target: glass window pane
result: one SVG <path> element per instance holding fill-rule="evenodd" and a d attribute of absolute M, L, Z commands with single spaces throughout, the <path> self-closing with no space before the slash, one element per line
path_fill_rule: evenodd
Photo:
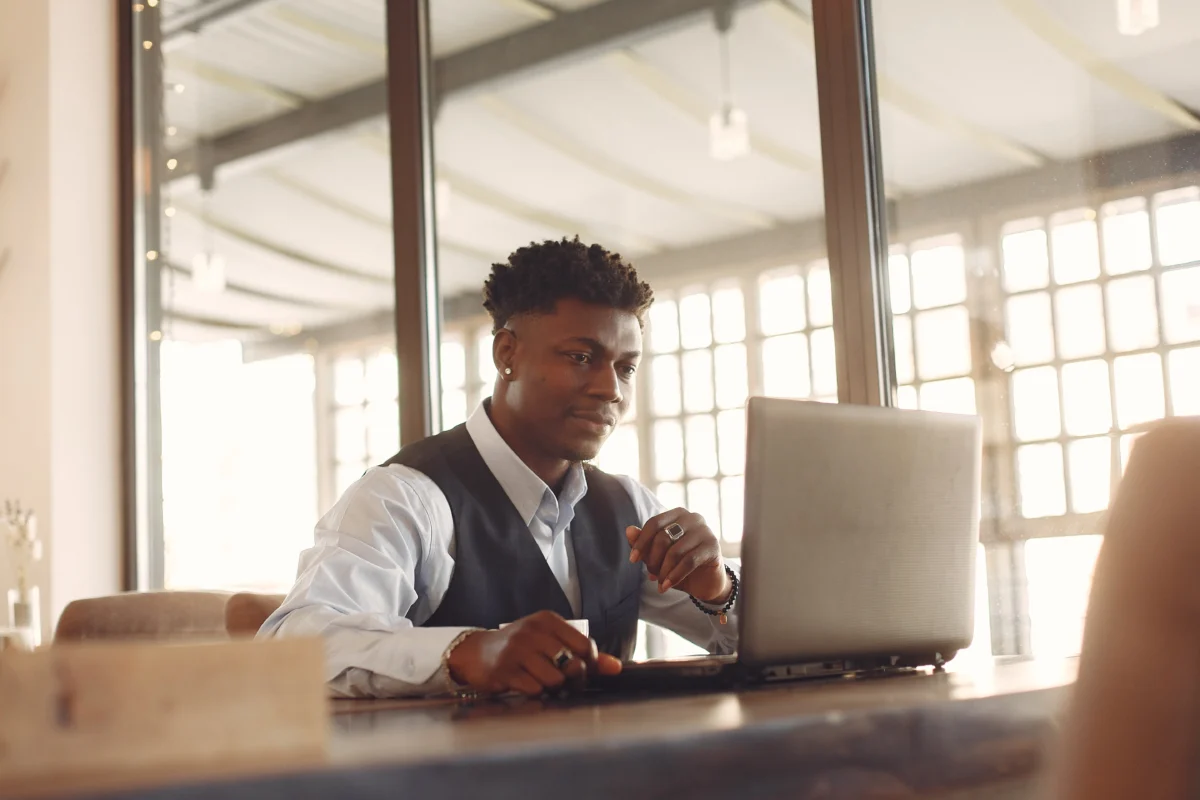
<path fill-rule="evenodd" d="M 1129 200 L 1107 204 L 1104 209 L 1103 228 L 1105 264 L 1108 274 L 1117 275 L 1149 269 L 1152 263 L 1149 217 L 1143 198 L 1133 198 Z"/>
<path fill-rule="evenodd" d="M 656 300 L 649 310 L 649 334 L 651 351 L 657 353 L 672 352 L 678 350 L 680 345 L 678 309 L 676 303 L 670 300 Z"/>
<path fill-rule="evenodd" d="M 484 384 L 484 393 L 489 394 L 497 376 L 493 353 L 494 336 L 489 332 L 479 336 L 476 342 L 478 365 L 477 363 L 478 380 Z"/>
<path fill-rule="evenodd" d="M 965 307 L 957 306 L 918 314 L 915 323 L 917 364 L 921 378 L 927 380 L 969 374 L 971 370 L 971 349 L 969 316 Z"/>
<path fill-rule="evenodd" d="M 715 420 L 711 415 L 689 416 L 685 421 L 687 475 L 691 477 L 714 477 L 718 471 L 718 463 Z"/>
<path fill-rule="evenodd" d="M 364 411 L 361 406 L 350 406 L 337 411 L 335 415 L 335 452 L 337 460 L 343 462 L 361 462 L 366 456 L 366 424 Z"/>
<path fill-rule="evenodd" d="M 760 279 L 759 301 L 760 329 L 763 334 L 768 336 L 802 330 L 806 325 L 805 290 L 803 278 L 797 273 L 766 275 Z"/>
<path fill-rule="evenodd" d="M 1200 340 L 1200 267 L 1168 271 L 1161 276 L 1164 331 L 1166 340 L 1170 343 L 1190 342 Z"/>
<path fill-rule="evenodd" d="M 720 471 L 726 475 L 738 475 L 743 473 L 745 465 L 746 437 L 746 422 L 744 410 L 739 409 L 720 413 L 717 420 Z"/>
<path fill-rule="evenodd" d="M 792 334 L 766 339 L 762 345 L 764 392 L 765 396 L 802 399 L 811 396 L 808 350 L 806 337 L 802 334 Z"/>
<path fill-rule="evenodd" d="M 686 507 L 687 505 L 684 486 L 679 483 L 660 483 L 655 490 L 655 495 L 667 510 Z"/>
<path fill-rule="evenodd" d="M 1200 260 L 1200 201 L 1194 199 L 1188 201 L 1159 206 L 1155 213 L 1157 225 L 1158 250 L 1160 263 L 1167 266 Z"/>
<path fill-rule="evenodd" d="M 1066 502 L 1063 469 L 1063 457 L 1061 445 L 1055 443 L 1020 446 L 1017 451 L 1017 466 L 1021 513 L 1026 518 L 1057 516 L 1066 513 Z"/>
<path fill-rule="evenodd" d="M 739 542 L 742 538 L 744 519 L 744 479 L 738 476 L 723 479 L 720 484 L 721 501 L 722 537 L 726 542 Z"/>
<path fill-rule="evenodd" d="M 1087 513 L 1106 509 L 1109 503 L 1111 482 L 1112 442 L 1106 437 L 1077 440 L 1069 443 L 1069 470 L 1072 510 L 1077 513 Z"/>
<path fill-rule="evenodd" d="M 392 350 L 388 349 L 379 352 L 369 358 L 366 364 L 366 377 L 367 399 L 374 401 L 387 400 L 395 400 L 398 396 L 398 364 L 396 356 Z"/>
<path fill-rule="evenodd" d="M 336 362 L 334 368 L 334 397 L 336 405 L 358 405 L 364 402 L 366 394 L 366 386 L 363 361 L 357 358 L 343 358 Z"/>
<path fill-rule="evenodd" d="M 682 479 L 684 475 L 683 431 L 680 423 L 675 420 L 662 420 L 654 422 L 654 470 L 656 479 L 660 481 L 676 481 Z"/>
<path fill-rule="evenodd" d="M 398 403 L 394 400 L 370 403 L 366 410 L 368 449 L 368 457 L 371 464 L 380 464 L 399 452 L 399 418 Z"/>
<path fill-rule="evenodd" d="M 1114 363 L 1117 420 L 1120 427 L 1126 429 L 1134 425 L 1159 419 L 1165 415 L 1164 383 L 1161 358 L 1157 353 L 1118 357 Z"/>
<path fill-rule="evenodd" d="M 638 434 L 636 426 L 627 424 L 618 426 L 605 443 L 596 460 L 596 465 L 602 470 L 611 474 L 627 475 L 637 479 L 640 474 L 640 467 Z"/>
<path fill-rule="evenodd" d="M 1018 438 L 1025 441 L 1055 438 L 1060 434 L 1059 402 L 1057 372 L 1052 366 L 1014 371 L 1011 377 L 1014 432 Z"/>
<path fill-rule="evenodd" d="M 1172 351 L 1168 356 L 1173 406 L 1174 413 L 1179 416 L 1200 415 L 1200 347 Z"/>
<path fill-rule="evenodd" d="M 658 416 L 670 416 L 679 414 L 682 408 L 680 385 L 679 360 L 677 356 L 658 356 L 653 359 L 651 372 L 652 386 L 651 402 L 654 414 Z"/>
<path fill-rule="evenodd" d="M 1154 347 L 1159 343 L 1155 296 L 1153 278 L 1148 275 L 1111 281 L 1106 288 L 1108 304 L 1108 326 L 1110 346 L 1117 351 L 1126 351 Z"/>
<path fill-rule="evenodd" d="M 1102 541 L 1101 535 L 1075 535 L 1031 540 L 1024 543 L 1029 605 L 1030 641 L 1033 655 L 1040 658 L 1072 657 L 1080 653 L 1084 623 L 1094 568 Z"/>
<path fill-rule="evenodd" d="M 1066 433 L 1073 436 L 1107 433 L 1112 428 L 1112 413 L 1108 363 L 1102 360 L 1069 363 L 1063 367 L 1061 374 Z"/>
<path fill-rule="evenodd" d="M 716 396 L 717 406 L 721 408 L 737 408 L 745 405 L 748 395 L 747 356 L 745 344 L 732 344 L 718 347 L 715 351 L 716 385 Z"/>
<path fill-rule="evenodd" d="M 740 288 L 732 287 L 715 290 L 712 298 L 713 332 L 715 341 L 723 343 L 740 342 L 746 338 L 745 313 L 745 302 Z"/>
<path fill-rule="evenodd" d="M 1004 288 L 1013 293 L 1046 287 L 1049 282 L 1049 264 L 1045 231 L 1040 228 L 1004 234 L 1002 238 L 1002 253 Z"/>
<path fill-rule="evenodd" d="M 468 412 L 466 393 L 460 389 L 449 389 L 442 392 L 442 424 L 443 430 L 448 430 L 466 421 Z"/>
<path fill-rule="evenodd" d="M 1104 317 L 1101 290 L 1098 285 L 1092 284 L 1063 289 L 1055 294 L 1056 326 L 1060 358 L 1071 359 L 1099 355 L 1105 351 Z"/>
<path fill-rule="evenodd" d="M 912 386 L 899 386 L 897 390 L 897 402 L 899 407 L 905 409 L 915 410 L 919 408 L 918 395 L 917 389 Z"/>
<path fill-rule="evenodd" d="M 891 309 L 893 314 L 906 314 L 911 308 L 911 295 L 909 283 L 909 264 L 907 256 L 902 253 L 889 255 L 888 265 L 891 301 Z"/>
<path fill-rule="evenodd" d="M 466 365 L 465 348 L 462 341 L 451 339 L 441 342 L 441 373 L 442 385 L 444 389 L 460 389 L 465 385 L 466 377 Z"/>
<path fill-rule="evenodd" d="M 693 412 L 712 410 L 714 403 L 714 390 L 712 370 L 712 353 L 708 350 L 685 352 L 682 360 L 683 370 L 683 389 L 685 410 Z"/>
<path fill-rule="evenodd" d="M 808 273 L 809 323 L 812 327 L 831 325 L 833 321 L 831 285 L 830 275 L 827 261 L 821 260 L 810 265 Z"/>
<path fill-rule="evenodd" d="M 896 369 L 896 378 L 899 385 L 911 383 L 915 380 L 915 374 L 911 319 L 906 316 L 895 316 L 893 320 L 893 341 Z"/>
<path fill-rule="evenodd" d="M 911 257 L 911 265 L 913 288 L 913 304 L 919 310 L 961 303 L 967 297 L 965 264 L 963 250 L 960 244 L 945 244 L 924 248 L 918 243 L 914 247 Z"/>
<path fill-rule="evenodd" d="M 700 514 L 719 539 L 722 535 L 719 486 L 715 480 L 702 479 L 690 481 L 687 486 L 688 509 L 694 513 Z"/>
<path fill-rule="evenodd" d="M 833 331 L 828 327 L 811 332 L 811 352 L 813 379 L 813 393 L 819 397 L 835 397 L 837 393 L 836 357 Z"/>
<path fill-rule="evenodd" d="M 1040 292 L 1033 294 L 1019 295 L 1008 299 L 1006 307 L 1007 340 L 1012 350 L 1014 364 L 1022 366 L 1046 363 L 1054 359 L 1054 341 L 1050 299 L 1048 294 Z"/>
<path fill-rule="evenodd" d="M 975 571 L 974 637 L 969 647 L 961 651 L 948 663 L 960 667 L 975 665 L 987 667 L 992 665 L 991 617 L 987 581 L 986 550 L 981 543 L 977 548 Z"/>
<path fill-rule="evenodd" d="M 1069 212 L 1063 216 L 1063 220 L 1083 215 L 1087 218 L 1058 222 L 1052 219 L 1052 247 L 1054 280 L 1061 285 L 1094 279 L 1100 275 L 1099 250 L 1096 225 L 1092 211 L 1088 209 L 1081 212 Z"/>
<path fill-rule="evenodd" d="M 957 378 L 948 380 L 937 381 L 923 384 L 920 388 L 920 409 L 947 413 L 976 414 L 975 385 L 972 378 Z"/>
<path fill-rule="evenodd" d="M 680 325 L 681 335 L 680 340 L 683 347 L 688 349 L 708 347 L 712 342 L 712 332 L 709 295 L 702 293 L 694 293 L 682 298 L 679 305 Z"/>

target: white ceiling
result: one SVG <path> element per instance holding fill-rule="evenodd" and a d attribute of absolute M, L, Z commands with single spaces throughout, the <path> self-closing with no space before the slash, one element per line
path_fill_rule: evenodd
<path fill-rule="evenodd" d="M 815 69 L 807 4 L 765 0 L 739 12 L 730 40 L 733 99 L 748 114 L 756 148 L 750 156 L 724 163 L 709 158 L 706 117 L 719 103 L 718 39 L 709 15 L 617 53 L 593 54 L 445 99 L 436 118 L 434 144 L 438 175 L 450 190 L 438 222 L 440 282 L 444 295 L 476 290 L 491 263 L 527 241 L 578 233 L 638 258 L 819 217 L 823 209 Z M 1030 168 L 1031 163 L 1073 158 L 1188 132 L 1187 122 L 1153 107 L 1163 96 L 1200 108 L 1200 2 L 1160 0 L 1162 25 L 1136 38 L 1117 34 L 1115 3 L 1066 0 L 878 0 L 874 4 L 886 181 L 892 194 L 913 195 Z M 170 261 L 188 269 L 195 254 L 211 248 L 226 258 L 230 288 L 217 295 L 198 292 L 184 273 L 164 288 L 164 303 L 181 317 L 226 321 L 245 330 L 180 323 L 174 336 L 258 336 L 265 329 L 311 328 L 357 318 L 393 303 L 390 185 L 386 123 L 382 118 L 221 169 L 211 198 L 202 200 L 195 180 L 178 181 L 168 192 L 177 212 L 168 222 Z M 178 127 L 169 149 L 238 129 L 385 76 L 384 0 L 264 0 L 164 47 L 167 81 L 185 88 L 167 93 L 166 124 Z M 568 11 L 594 3 L 583 0 L 431 0 L 431 33 L 435 57 L 458 53 Z M 161 0 L 166 20 L 192 2 Z"/>

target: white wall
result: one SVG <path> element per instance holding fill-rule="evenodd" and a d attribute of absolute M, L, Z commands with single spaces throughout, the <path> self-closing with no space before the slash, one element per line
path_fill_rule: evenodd
<path fill-rule="evenodd" d="M 8 265 L 0 271 L 0 498 L 15 497 L 36 510 L 47 556 L 34 573 L 42 592 L 44 632 L 48 637 L 62 607 L 73 598 L 115 592 L 120 586 L 119 357 L 118 321 L 116 28 L 115 4 L 90 0 L 0 0 L 0 84 L 8 83 L 0 104 L 0 162 L 9 159 L 8 177 L 0 187 L 0 252 L 9 249 Z M 13 576 L 7 544 L 0 544 L 0 590 L 10 587 Z"/>

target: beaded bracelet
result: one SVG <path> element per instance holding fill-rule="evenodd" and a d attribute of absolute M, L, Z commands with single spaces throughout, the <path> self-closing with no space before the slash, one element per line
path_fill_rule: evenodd
<path fill-rule="evenodd" d="M 732 583 L 732 588 L 729 597 L 722 607 L 718 610 L 714 610 L 708 607 L 701 601 L 689 595 L 692 602 L 699 610 L 708 615 L 718 617 L 720 624 L 725 625 L 728 620 L 727 614 L 733 607 L 737 599 L 739 592 L 739 579 L 737 575 L 727 564 L 723 566 Z"/>

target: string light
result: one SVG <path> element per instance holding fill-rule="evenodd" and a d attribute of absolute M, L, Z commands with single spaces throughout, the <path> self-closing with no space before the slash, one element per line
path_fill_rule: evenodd
<path fill-rule="evenodd" d="M 177 134 L 177 130 L 176 126 L 171 125 L 166 128 L 166 132 L 167 136 L 174 136 Z"/>
<path fill-rule="evenodd" d="M 158 3 L 158 0 L 147 0 L 147 4 L 152 8 L 157 7 Z"/>
<path fill-rule="evenodd" d="M 149 261 L 153 261 L 157 260 L 158 256 L 158 252 L 155 250 L 149 250 L 146 254 L 146 259 Z"/>
<path fill-rule="evenodd" d="M 173 206 L 167 206 L 164 210 L 164 215 L 169 218 L 175 216 L 176 210 Z"/>
<path fill-rule="evenodd" d="M 156 342 L 162 340 L 162 332 L 157 330 L 149 332 L 149 339 Z"/>
<path fill-rule="evenodd" d="M 136 12 L 140 12 L 144 10 L 144 5 L 140 3 L 134 3 L 133 6 L 133 10 L 136 14 Z"/>
<path fill-rule="evenodd" d="M 173 91 L 177 94 L 182 94 L 185 90 L 185 84 L 177 83 L 173 85 Z"/>
<path fill-rule="evenodd" d="M 173 170 L 177 168 L 178 163 L 177 159 L 173 158 L 167 159 L 166 165 L 169 170 Z"/>
<path fill-rule="evenodd" d="M 149 40 L 144 40 L 142 44 L 144 50 L 149 50 L 153 48 L 153 42 Z"/>

